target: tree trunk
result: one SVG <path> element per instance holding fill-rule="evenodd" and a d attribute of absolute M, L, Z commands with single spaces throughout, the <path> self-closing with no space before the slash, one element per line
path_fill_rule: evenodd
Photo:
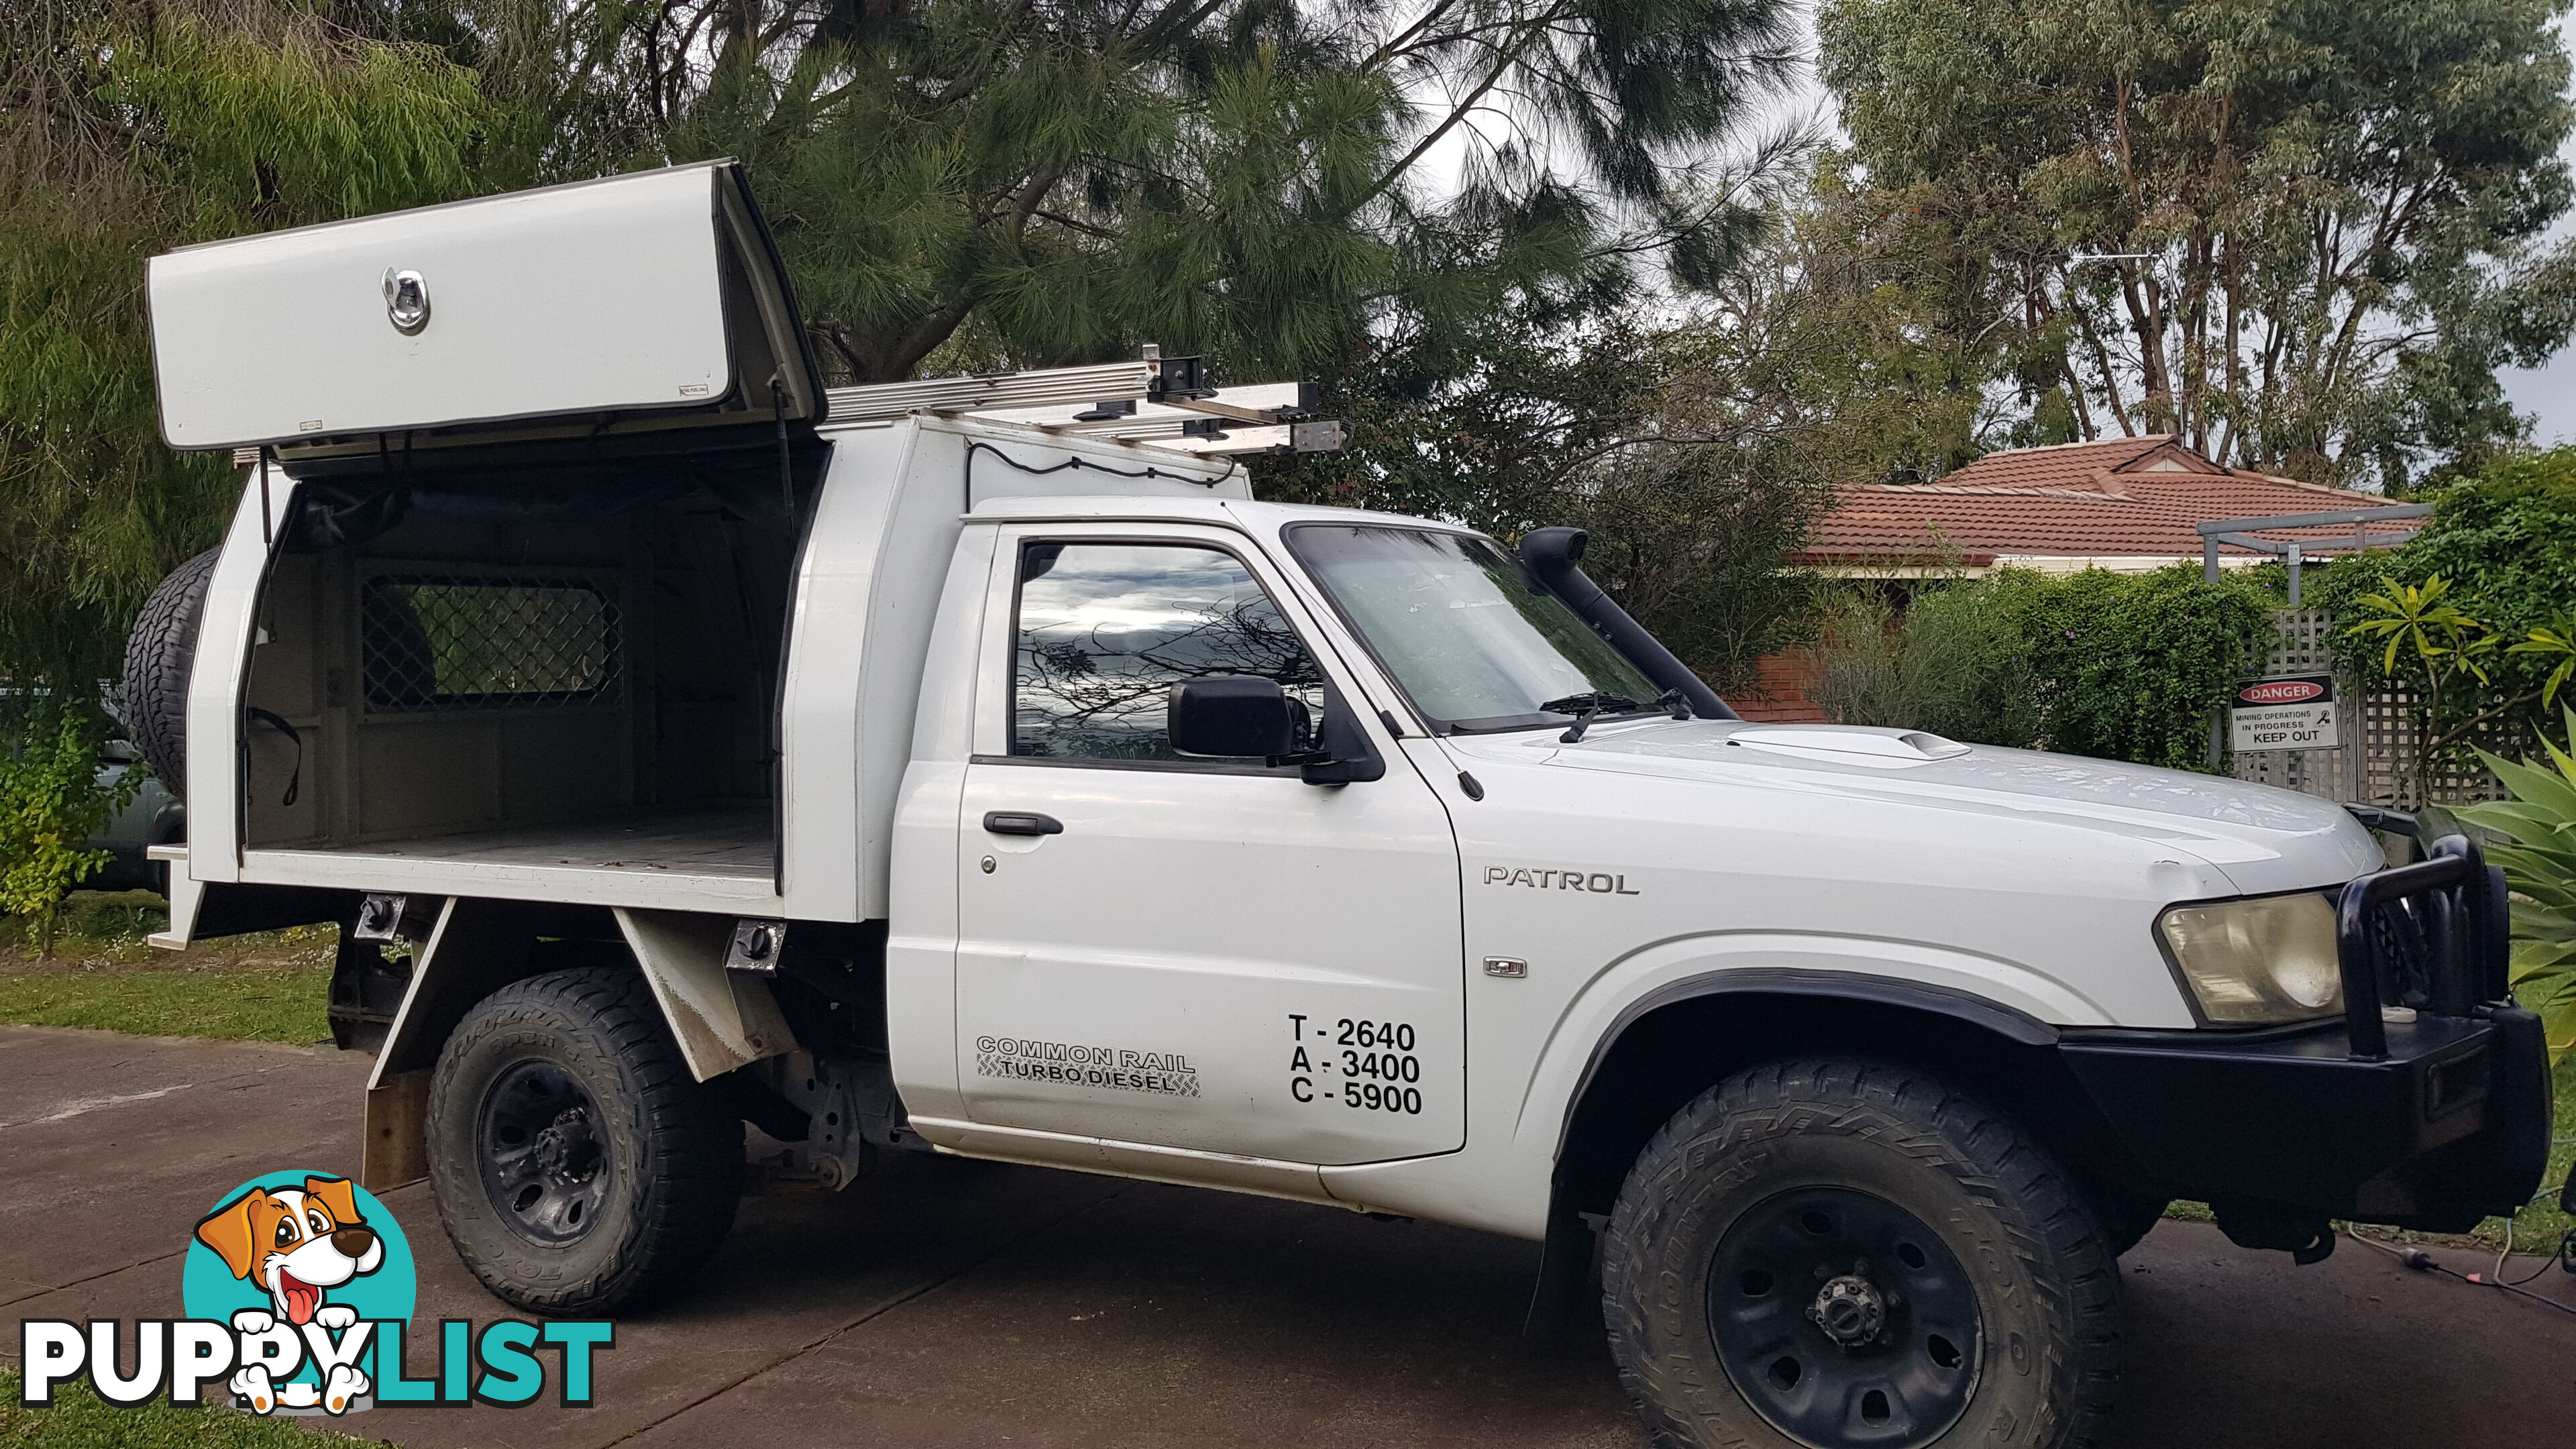
<path fill-rule="evenodd" d="M 2128 263 L 2121 263 L 2121 295 L 2140 348 L 2141 383 L 2144 394 L 2140 404 L 2143 428 L 2149 433 L 2176 433 L 2175 394 L 2165 348 L 2163 306 L 2158 284 L 2150 274 L 2142 282 L 2132 275 Z"/>

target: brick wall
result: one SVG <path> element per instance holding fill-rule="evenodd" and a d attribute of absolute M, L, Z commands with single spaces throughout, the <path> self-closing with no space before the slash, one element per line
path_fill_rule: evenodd
<path fill-rule="evenodd" d="M 1827 717 L 1809 698 L 1809 690 L 1819 677 L 1815 659 L 1809 651 L 1800 650 L 1763 657 L 1759 682 L 1754 690 L 1731 696 L 1728 701 L 1746 720 L 1770 722 L 1825 722 Z"/>

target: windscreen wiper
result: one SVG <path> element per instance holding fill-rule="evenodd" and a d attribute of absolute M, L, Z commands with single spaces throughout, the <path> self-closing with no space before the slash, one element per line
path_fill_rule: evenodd
<path fill-rule="evenodd" d="M 1637 702 L 1626 696 L 1609 692 L 1594 691 L 1571 695 L 1543 703 L 1537 707 L 1543 712 L 1578 714 L 1593 712 L 1637 709 Z"/>
<path fill-rule="evenodd" d="M 1551 700 L 1540 705 L 1542 712 L 1570 713 L 1576 716 L 1572 725 L 1559 737 L 1562 744 L 1579 742 L 1594 717 L 1605 711 L 1614 712 L 1635 710 L 1640 707 L 1634 699 L 1614 693 L 1594 691 Z"/>

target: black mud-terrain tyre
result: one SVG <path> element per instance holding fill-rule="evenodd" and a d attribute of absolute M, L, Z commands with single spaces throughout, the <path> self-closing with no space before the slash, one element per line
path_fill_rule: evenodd
<path fill-rule="evenodd" d="M 445 1043 L 433 1076 L 426 1126 L 430 1182 L 443 1226 L 469 1269 L 494 1294 L 523 1310 L 558 1316 L 591 1316 L 644 1306 L 684 1284 L 711 1256 L 733 1223 L 745 1160 L 742 1124 L 710 1089 L 693 1080 L 644 978 L 633 968 L 592 967 L 544 974 L 505 986 L 472 1007 Z"/>
<path fill-rule="evenodd" d="M 2074 1181 L 2003 1116 L 1931 1075 L 1881 1063 L 1830 1058 L 1770 1063 L 1736 1075 L 1687 1104 L 1651 1140 L 1628 1175 L 1603 1239 L 1605 1310 L 1620 1376 L 1656 1444 L 1667 1449 L 2006 1445 L 2066 1449 L 2092 1444 L 2104 1426 L 2116 1377 L 2116 1263 Z"/>
<path fill-rule="evenodd" d="M 126 641 L 119 691 L 128 738 L 173 798 L 185 798 L 185 721 L 188 690 L 206 596 L 221 550 L 214 548 L 185 561 L 164 578 L 148 598 Z"/>

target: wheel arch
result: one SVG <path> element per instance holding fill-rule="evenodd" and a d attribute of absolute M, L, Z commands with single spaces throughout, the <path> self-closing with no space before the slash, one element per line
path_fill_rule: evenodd
<path fill-rule="evenodd" d="M 379 1047 L 366 1089 L 360 1181 L 378 1193 L 426 1178 L 425 1128 L 431 1078 L 443 1045 L 473 1006 L 502 987 L 551 969 L 538 947 L 540 940 L 573 942 L 605 952 L 611 945 L 632 964 L 612 915 L 604 908 L 451 896 L 437 904 L 432 929 L 415 946 L 414 964 L 400 1003 Z M 355 900 L 343 918 L 355 918 Z"/>
<path fill-rule="evenodd" d="M 537 949 L 540 940 L 624 947 L 613 916 L 604 908 L 453 896 L 437 903 L 429 933 L 415 947 L 414 967 L 402 1001 L 373 1067 L 369 1088 L 382 1088 L 400 1074 L 432 1068 L 447 1037 L 472 1006 L 501 987 L 551 969 Z"/>
<path fill-rule="evenodd" d="M 1585 1217 L 1607 1215 L 1631 1165 L 1654 1133 L 1689 1100 L 1743 1068 L 1787 1056 L 1829 1054 L 1879 1059 L 1935 1073 L 1968 1089 L 2015 1119 L 2071 1170 L 2118 1184 L 2144 1178 L 2057 1052 L 2058 1028 L 2014 1008 L 1942 985 L 1837 971 L 1737 967 L 1674 980 L 1638 998 L 1599 1036 L 1565 1109 L 1553 1160 L 1545 1251 L 1531 1327 L 1562 1323 L 1582 1309 L 1594 1238 Z"/>
<path fill-rule="evenodd" d="M 427 1101 L 430 1075 L 449 1036 L 478 1002 L 511 983 L 572 965 L 609 965 L 638 972 L 648 984 L 665 1025 L 696 1080 L 709 1082 L 751 1062 L 798 1049 L 798 1040 L 766 982 L 731 973 L 724 965 L 736 918 L 696 913 L 455 897 L 441 903 L 377 1056 L 368 1087 L 363 1182 L 375 1191 L 422 1177 L 420 1117 Z"/>

